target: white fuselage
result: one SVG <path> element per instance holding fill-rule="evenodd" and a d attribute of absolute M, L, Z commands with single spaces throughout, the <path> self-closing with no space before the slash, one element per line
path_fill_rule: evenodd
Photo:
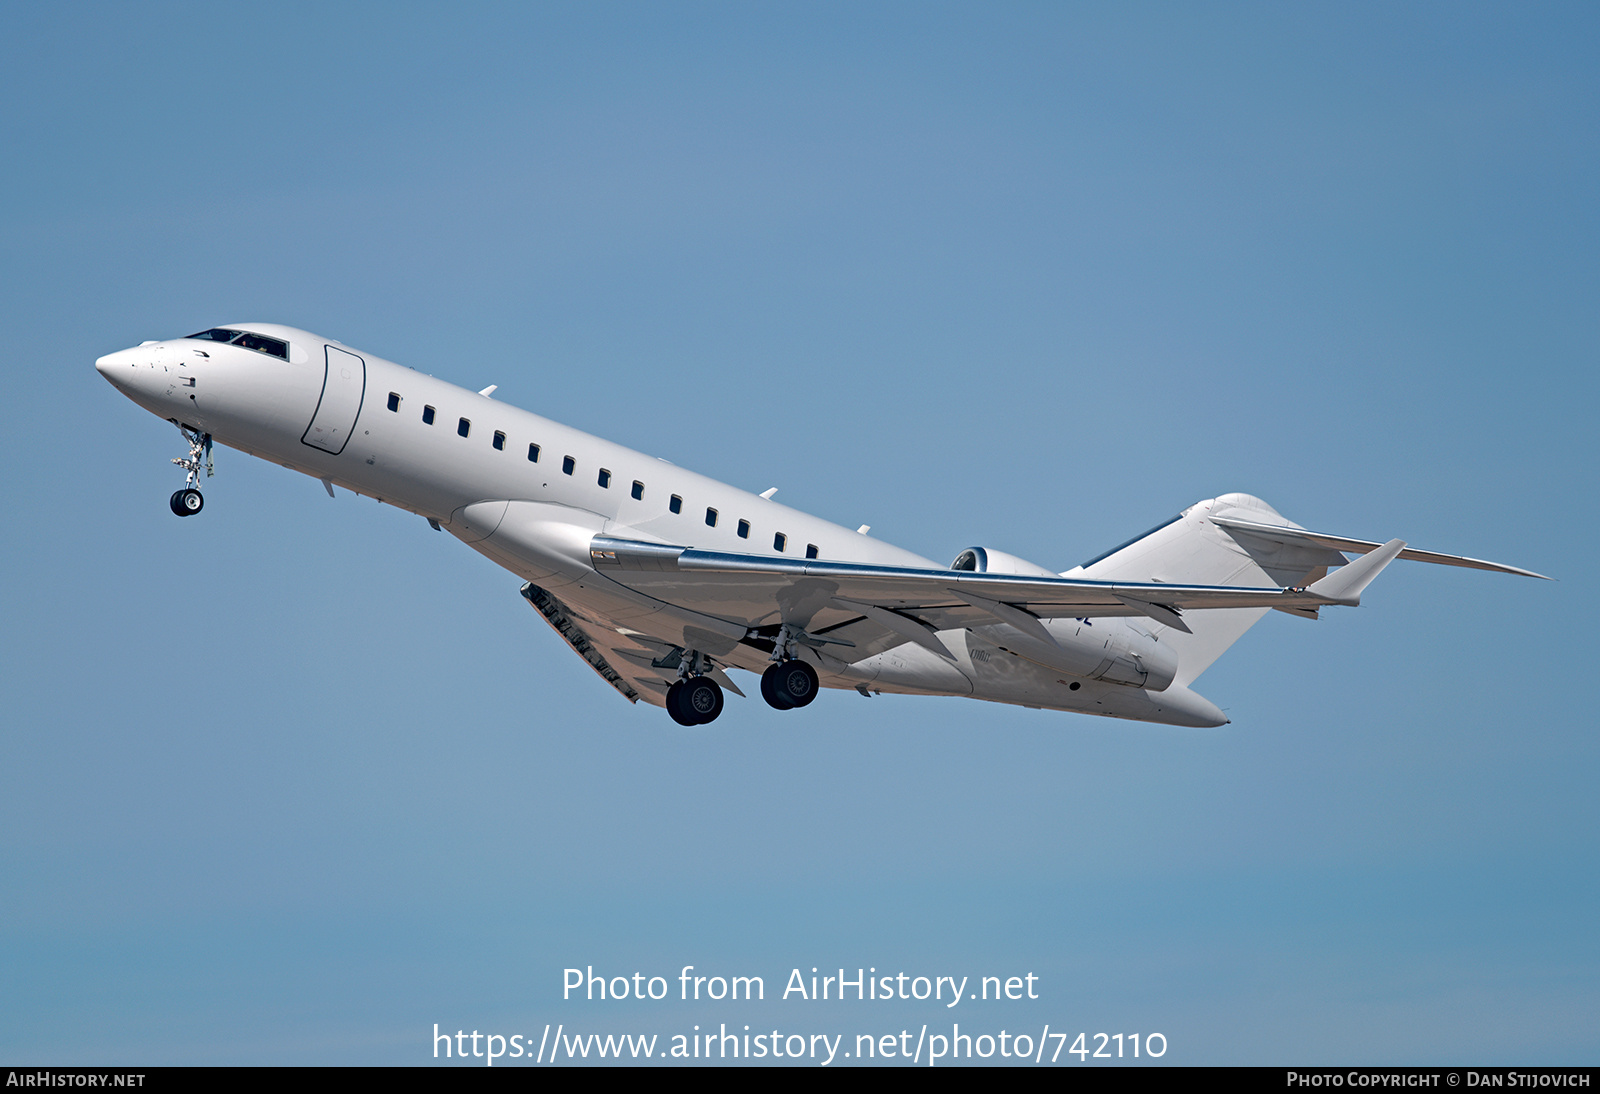
<path fill-rule="evenodd" d="M 589 542 L 597 533 L 719 551 L 934 569 L 942 564 L 778 503 L 314 334 L 273 324 L 239 325 L 287 344 L 286 358 L 229 344 L 185 338 L 148 343 L 102 357 L 95 366 L 117 388 L 151 413 L 213 437 L 217 442 L 423 516 L 526 580 L 551 591 L 580 612 L 705 649 L 707 633 L 725 636 L 716 656 L 724 664 L 760 672 L 767 662 L 760 650 L 741 648 L 713 605 L 673 606 L 639 595 L 593 570 Z M 820 657 L 823 685 L 863 690 L 970 696 L 1009 703 L 1188 725 L 1219 725 L 1227 720 L 1211 703 L 1180 686 L 1161 692 L 1086 677 L 1067 692 L 1061 671 L 1016 654 L 1024 638 L 1004 626 L 944 635 L 953 663 L 908 643 L 849 665 Z M 1147 627 L 1113 618 L 1095 620 L 1088 631 L 1057 621 L 1051 629 L 1088 649 L 1151 641 Z"/>

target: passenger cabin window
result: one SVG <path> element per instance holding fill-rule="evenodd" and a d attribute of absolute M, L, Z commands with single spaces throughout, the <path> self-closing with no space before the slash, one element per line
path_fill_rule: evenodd
<path fill-rule="evenodd" d="M 214 328 L 209 330 L 188 336 L 191 339 L 212 341 L 237 345 L 247 349 L 268 354 L 288 361 L 288 344 L 284 341 L 247 332 L 220 328 Z"/>
<path fill-rule="evenodd" d="M 746 520 L 740 519 L 737 525 L 737 535 L 741 538 L 749 538 L 750 528 L 750 523 Z"/>
<path fill-rule="evenodd" d="M 562 468 L 563 473 L 570 476 L 574 473 L 575 467 L 575 459 L 569 455 L 564 457 Z"/>
<path fill-rule="evenodd" d="M 607 469 L 601 468 L 598 473 L 598 485 L 603 488 L 609 488 L 611 477 L 611 472 Z"/>
<path fill-rule="evenodd" d="M 637 480 L 632 483 L 632 498 L 635 500 L 642 500 L 644 491 L 644 484 Z"/>
<path fill-rule="evenodd" d="M 425 405 L 423 410 L 422 419 L 425 424 L 433 425 L 435 418 L 435 407 Z"/>
<path fill-rule="evenodd" d="M 540 452 L 540 446 L 535 443 L 530 443 L 528 447 L 528 458 L 529 462 L 538 463 Z"/>
<path fill-rule="evenodd" d="M 492 442 L 494 450 L 504 450 L 506 441 L 506 436 L 504 432 L 500 431 L 494 433 Z"/>
<path fill-rule="evenodd" d="M 712 527 L 716 526 L 718 514 L 716 509 L 707 507 L 705 521 L 707 526 Z"/>
<path fill-rule="evenodd" d="M 786 535 L 780 532 L 775 534 L 773 544 L 775 550 L 783 553 L 786 549 Z"/>
<path fill-rule="evenodd" d="M 805 556 L 808 559 L 814 559 L 818 558 L 818 547 L 814 544 L 807 544 Z"/>
<path fill-rule="evenodd" d="M 469 420 L 463 417 L 458 420 L 458 435 L 463 438 L 468 437 L 470 432 L 471 424 Z"/>
<path fill-rule="evenodd" d="M 669 502 L 669 510 L 674 514 L 679 514 L 682 510 L 682 498 L 677 495 L 672 495 Z"/>
<path fill-rule="evenodd" d="M 400 406 L 401 398 L 397 393 L 392 392 L 388 394 L 387 409 L 392 412 L 397 412 Z"/>

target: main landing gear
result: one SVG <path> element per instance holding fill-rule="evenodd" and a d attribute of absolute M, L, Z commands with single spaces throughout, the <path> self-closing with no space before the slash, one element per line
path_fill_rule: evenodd
<path fill-rule="evenodd" d="M 820 688 L 818 675 L 812 665 L 795 657 L 795 647 L 802 632 L 786 623 L 778 634 L 773 653 L 774 662 L 763 674 L 761 680 L 761 694 L 768 704 L 777 710 L 787 710 L 806 706 L 814 700 Z"/>
<path fill-rule="evenodd" d="M 679 678 L 668 690 L 665 701 L 667 712 L 675 722 L 685 727 L 707 724 L 715 720 L 724 708 L 723 688 L 707 674 L 716 668 L 709 658 L 697 651 L 675 650 L 652 663 L 657 668 L 678 670 Z M 804 632 L 785 625 L 780 631 L 774 646 L 773 663 L 761 676 L 761 693 L 766 702 L 775 709 L 786 710 L 807 706 L 815 699 L 820 689 L 819 677 L 812 665 L 796 656 L 796 647 L 804 636 Z"/>
<path fill-rule="evenodd" d="M 678 681 L 669 689 L 666 700 L 667 711 L 674 721 L 683 726 L 707 724 L 715 720 L 724 708 L 724 697 L 721 687 L 707 676 L 697 676 Z"/>
<path fill-rule="evenodd" d="M 705 656 L 697 651 L 690 651 L 686 654 L 681 651 L 670 656 L 676 659 L 680 678 L 669 690 L 666 699 L 666 709 L 675 722 L 686 727 L 710 723 L 720 715 L 724 706 L 723 689 L 704 672 L 711 667 Z"/>
<path fill-rule="evenodd" d="M 189 446 L 189 455 L 185 458 L 175 458 L 171 462 L 183 468 L 187 474 L 184 488 L 173 493 L 169 501 L 170 510 L 177 516 L 190 516 L 200 512 L 204 503 L 202 493 L 195 487 L 202 469 L 208 478 L 215 474 L 212 459 L 212 438 L 210 434 L 191 429 L 180 424 L 179 428 Z"/>
<path fill-rule="evenodd" d="M 817 673 L 807 662 L 796 659 L 788 659 L 774 663 L 762 674 L 760 687 L 762 695 L 768 704 L 777 710 L 786 710 L 806 706 L 815 699 L 820 687 Z"/>

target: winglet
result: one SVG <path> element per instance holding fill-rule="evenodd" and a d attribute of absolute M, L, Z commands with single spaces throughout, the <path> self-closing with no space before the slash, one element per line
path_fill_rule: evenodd
<path fill-rule="evenodd" d="M 1399 555 L 1406 545 L 1404 540 L 1394 539 L 1337 570 L 1309 586 L 1306 591 L 1325 598 L 1333 603 L 1351 606 L 1359 605 L 1361 593 L 1382 570 Z"/>

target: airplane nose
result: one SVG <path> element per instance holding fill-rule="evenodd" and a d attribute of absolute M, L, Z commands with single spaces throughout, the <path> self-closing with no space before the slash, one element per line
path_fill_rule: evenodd
<path fill-rule="evenodd" d="M 95 361 L 96 370 L 119 390 L 126 392 L 130 390 L 136 380 L 135 369 L 139 355 L 136 350 L 128 349 L 102 356 Z"/>

